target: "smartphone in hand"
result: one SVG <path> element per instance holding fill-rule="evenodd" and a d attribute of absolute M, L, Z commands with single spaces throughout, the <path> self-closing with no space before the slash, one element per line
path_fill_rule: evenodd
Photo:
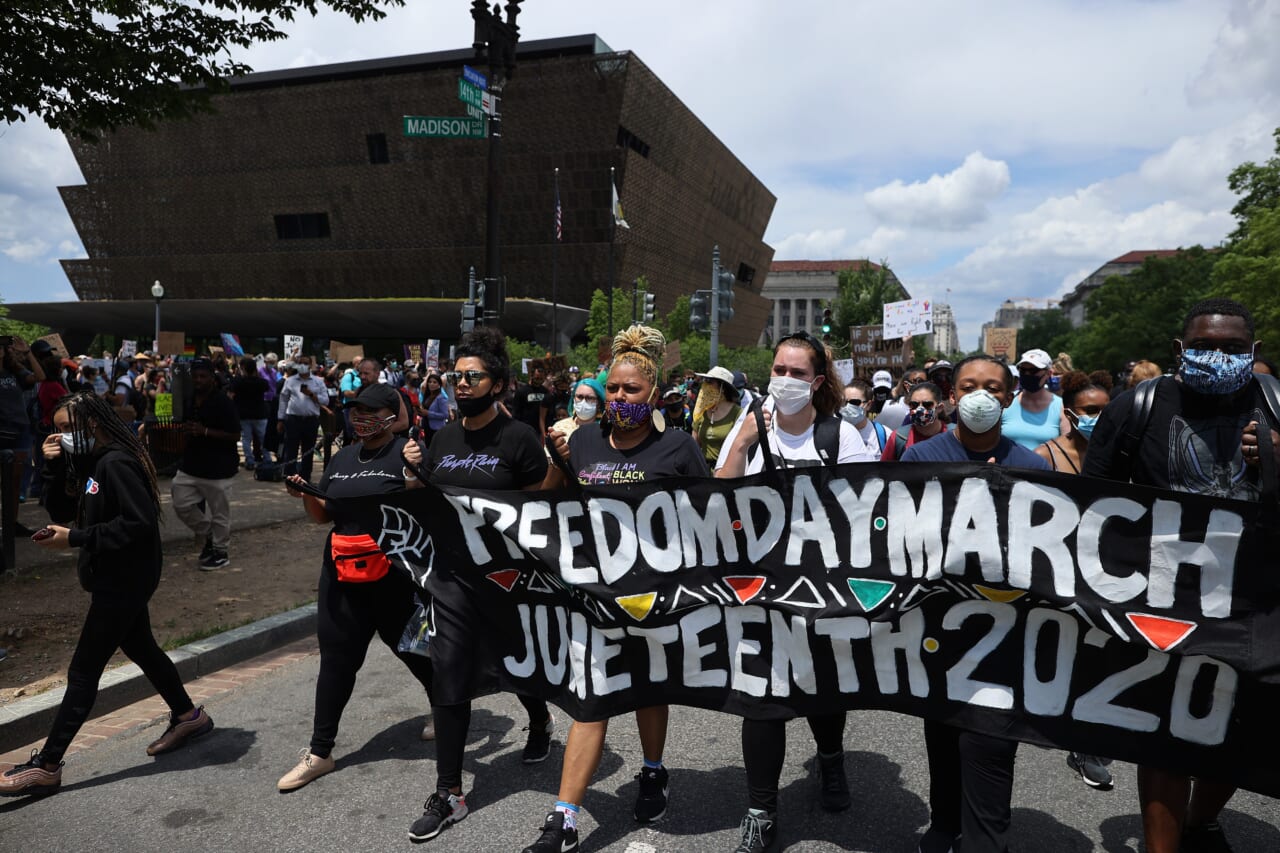
<path fill-rule="evenodd" d="M 50 538 L 55 535 L 55 531 L 49 527 L 44 527 L 34 533 L 31 537 L 32 541 L 39 542 Z"/>

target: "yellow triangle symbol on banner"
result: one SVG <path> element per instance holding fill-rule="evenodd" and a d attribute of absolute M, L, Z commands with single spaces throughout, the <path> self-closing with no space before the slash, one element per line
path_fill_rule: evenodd
<path fill-rule="evenodd" d="M 1000 603 L 1009 603 L 1023 597 L 1027 592 L 1023 590 L 1001 590 L 988 587 L 983 585 L 975 584 L 973 588 L 982 596 L 990 601 Z"/>
<path fill-rule="evenodd" d="M 634 619 L 639 622 L 646 618 L 653 607 L 656 600 L 656 593 L 650 592 L 648 593 L 625 596 L 620 596 L 615 598 L 616 603 Z"/>

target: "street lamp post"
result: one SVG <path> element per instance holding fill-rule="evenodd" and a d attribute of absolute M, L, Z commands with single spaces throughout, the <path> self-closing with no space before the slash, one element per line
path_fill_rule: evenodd
<path fill-rule="evenodd" d="M 165 295 L 165 290 L 161 284 L 157 279 L 151 287 L 151 293 L 155 301 L 155 325 L 154 346 L 158 349 L 161 325 L 160 312 L 161 311 L 160 304 Z"/>

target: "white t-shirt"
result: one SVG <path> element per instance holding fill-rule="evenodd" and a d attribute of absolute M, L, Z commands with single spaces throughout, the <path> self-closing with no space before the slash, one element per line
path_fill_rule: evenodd
<path fill-rule="evenodd" d="M 882 454 L 879 438 L 876 432 L 875 423 L 868 418 L 863 421 L 863 426 L 858 429 L 860 435 L 868 449 L 874 456 L 875 461 L 879 461 Z M 894 430 L 886 427 L 886 443 L 890 440 Z"/>
<path fill-rule="evenodd" d="M 812 423 L 802 434 L 795 435 L 782 431 L 774 421 L 768 432 L 769 446 L 776 465 L 781 468 L 810 467 L 823 464 L 814 443 Z M 839 428 L 839 445 L 837 463 L 877 461 L 875 455 L 854 426 L 841 420 Z M 764 464 L 763 454 L 758 445 L 749 452 L 744 475 L 759 473 L 763 470 Z M 740 423 L 727 437 L 724 447 L 728 449 L 736 439 L 741 427 Z M 763 407 L 772 410 L 774 400 L 767 398 Z M 720 458 L 724 459 L 730 454 L 723 452 Z"/>

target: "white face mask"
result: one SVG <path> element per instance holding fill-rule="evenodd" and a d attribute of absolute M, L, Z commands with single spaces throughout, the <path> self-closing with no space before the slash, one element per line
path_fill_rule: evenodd
<path fill-rule="evenodd" d="M 598 403 L 594 400 L 580 400 L 575 402 L 574 411 L 575 417 L 580 420 L 585 421 L 594 419 L 598 410 Z"/>
<path fill-rule="evenodd" d="M 850 403 L 846 403 L 842 408 L 839 413 L 842 419 L 854 425 L 861 423 L 866 417 L 865 411 L 862 406 L 856 406 Z"/>
<path fill-rule="evenodd" d="M 64 452 L 68 454 L 76 453 L 76 442 L 74 433 L 70 432 L 64 432 L 60 434 L 60 443 Z M 87 453 L 92 452 L 96 440 L 95 436 L 90 435 L 81 437 L 82 452 Z"/>
<path fill-rule="evenodd" d="M 300 377 L 306 378 L 310 376 L 310 365 L 303 364 L 298 366 L 297 370 Z"/>
<path fill-rule="evenodd" d="M 774 398 L 777 409 L 783 414 L 790 415 L 797 413 L 809 403 L 812 397 L 813 387 L 811 382 L 784 376 L 775 376 L 770 381 L 768 389 L 770 396 Z"/>
<path fill-rule="evenodd" d="M 981 389 L 966 393 L 958 402 L 959 417 L 964 426 L 971 432 L 979 434 L 986 433 L 1001 421 L 1003 407 L 999 400 L 988 391 Z"/>

